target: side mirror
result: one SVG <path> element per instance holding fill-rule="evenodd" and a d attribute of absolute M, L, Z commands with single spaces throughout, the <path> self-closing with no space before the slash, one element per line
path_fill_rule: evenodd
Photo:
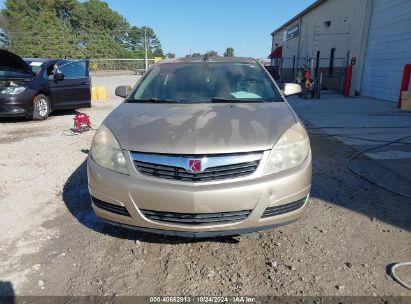
<path fill-rule="evenodd" d="M 65 76 L 63 73 L 55 73 L 54 76 L 54 80 L 56 81 L 60 81 L 64 80 Z"/>
<path fill-rule="evenodd" d="M 118 86 L 115 91 L 115 95 L 123 98 L 127 97 L 130 94 L 131 90 L 131 86 Z"/>
<path fill-rule="evenodd" d="M 302 93 L 302 89 L 300 84 L 290 83 L 285 83 L 284 90 L 284 95 L 287 97 L 300 94 Z"/>

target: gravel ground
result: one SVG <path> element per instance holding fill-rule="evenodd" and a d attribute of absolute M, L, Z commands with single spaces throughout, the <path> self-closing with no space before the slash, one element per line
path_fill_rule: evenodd
<path fill-rule="evenodd" d="M 0 120 L 0 205 L 2 209 L 0 216 L 0 295 L 11 291 L 4 286 L 10 286 L 16 295 L 302 295 L 306 296 L 347 295 L 411 295 L 409 291 L 388 278 L 385 273 L 388 264 L 411 260 L 411 205 L 408 199 L 393 195 L 353 175 L 345 166 L 344 160 L 354 153 L 353 149 L 330 137 L 312 137 L 314 164 L 313 190 L 307 213 L 296 223 L 282 228 L 243 236 L 209 239 L 199 241 L 150 235 L 112 227 L 99 220 L 92 212 L 88 195 L 85 161 L 94 131 L 76 136 L 63 136 L 64 131 L 72 126 L 73 111 L 56 113 L 44 122 L 20 120 Z M 80 110 L 91 115 L 95 128 L 120 101 L 113 98 L 107 103 L 95 103 L 91 109 Z M 115 85 L 130 82 L 130 78 L 110 79 L 109 92 L 113 92 Z M 411 280 L 411 272 L 402 271 L 403 278 Z M 107 78 L 93 80 L 94 84 L 107 82 Z"/>

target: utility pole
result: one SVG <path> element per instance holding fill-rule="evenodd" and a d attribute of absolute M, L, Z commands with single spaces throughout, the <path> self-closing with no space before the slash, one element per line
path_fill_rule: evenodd
<path fill-rule="evenodd" d="M 148 55 L 147 40 L 147 31 L 145 27 L 144 29 L 144 33 L 145 49 L 145 69 L 147 72 L 148 68 Z"/>

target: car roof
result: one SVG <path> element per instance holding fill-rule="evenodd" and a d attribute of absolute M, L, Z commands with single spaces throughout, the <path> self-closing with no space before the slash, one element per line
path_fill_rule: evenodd
<path fill-rule="evenodd" d="M 44 62 L 42 63 L 49 61 L 53 61 L 56 59 L 48 58 L 23 58 L 24 61 L 37 62 Z"/>
<path fill-rule="evenodd" d="M 39 62 L 44 64 L 45 63 L 52 62 L 65 63 L 72 62 L 69 60 L 64 59 L 46 58 L 23 58 L 24 61 L 29 62 Z"/>
<path fill-rule="evenodd" d="M 201 56 L 197 57 L 185 57 L 173 59 L 167 59 L 163 60 L 158 64 L 169 63 L 192 63 L 211 62 L 215 62 L 240 63 L 251 63 L 256 62 L 256 60 L 252 58 L 248 57 L 230 57 L 214 56 L 208 57 L 204 56 Z"/>

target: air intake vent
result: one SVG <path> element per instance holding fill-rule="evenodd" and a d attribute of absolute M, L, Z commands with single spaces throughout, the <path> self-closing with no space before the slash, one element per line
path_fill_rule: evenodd
<path fill-rule="evenodd" d="M 247 218 L 250 214 L 252 210 L 230 212 L 216 213 L 200 213 L 196 214 L 184 213 L 175 213 L 155 211 L 145 210 L 140 210 L 144 215 L 147 219 L 158 221 L 179 224 L 191 225 L 212 224 L 219 224 L 233 222 L 238 222 L 243 220 Z"/>
<path fill-rule="evenodd" d="M 303 207 L 306 200 L 306 198 L 305 198 L 298 201 L 291 203 L 283 205 L 271 207 L 267 208 L 261 217 L 264 218 L 276 216 L 294 211 L 295 211 Z"/>
<path fill-rule="evenodd" d="M 122 206 L 119 206 L 107 203 L 97 199 L 91 196 L 93 204 L 100 209 L 113 213 L 124 216 L 130 217 L 130 215 L 126 208 Z"/>

